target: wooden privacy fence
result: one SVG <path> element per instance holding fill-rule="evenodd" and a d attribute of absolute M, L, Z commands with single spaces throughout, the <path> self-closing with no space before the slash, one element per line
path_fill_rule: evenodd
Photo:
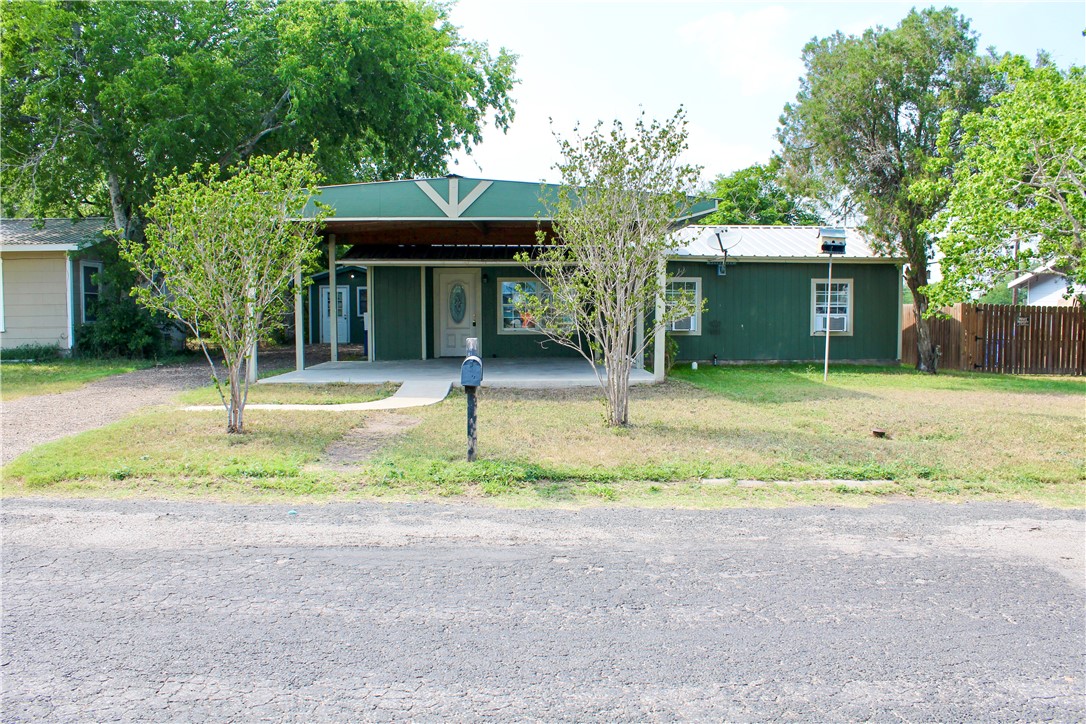
<path fill-rule="evenodd" d="M 940 368 L 1006 373 L 1086 375 L 1086 312 L 1080 307 L 1039 307 L 977 304 L 959 304 L 945 311 L 950 317 L 930 320 L 933 344 L 941 346 Z M 902 363 L 913 365 L 917 362 L 915 317 L 913 307 L 907 304 L 903 309 Z"/>

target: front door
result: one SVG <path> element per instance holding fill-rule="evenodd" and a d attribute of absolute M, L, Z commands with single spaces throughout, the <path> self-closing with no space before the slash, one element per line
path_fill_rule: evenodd
<path fill-rule="evenodd" d="M 437 333 L 437 352 L 440 357 L 461 357 L 466 355 L 466 340 L 472 337 L 481 338 L 479 323 L 480 312 L 479 305 L 480 276 L 478 269 L 435 269 L 435 296 L 437 297 L 435 307 L 438 312 Z"/>
<path fill-rule="evenodd" d="M 337 344 L 346 344 L 350 342 L 349 295 L 349 286 L 337 286 L 337 303 L 336 307 L 337 329 Z M 320 331 L 321 343 L 330 343 L 328 326 L 329 300 L 329 286 L 320 286 Z"/>

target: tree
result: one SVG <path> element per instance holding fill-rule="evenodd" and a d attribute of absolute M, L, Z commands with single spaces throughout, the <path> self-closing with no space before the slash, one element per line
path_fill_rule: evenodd
<path fill-rule="evenodd" d="M 642 113 L 629 135 L 617 120 L 608 132 L 600 121 L 585 136 L 575 130 L 573 140 L 558 138 L 562 159 L 556 166 L 563 178 L 557 195 L 543 198 L 553 222 L 553 234 L 538 232 L 540 252 L 517 255 L 539 280 L 534 290 L 522 289 L 516 304 L 524 319 L 537 320 L 538 330 L 557 343 L 577 351 L 590 362 L 607 399 L 609 425 L 628 425 L 629 374 L 635 361 L 667 324 L 692 315 L 694 303 L 687 293 L 671 297 L 663 309 L 657 303 L 666 293 L 665 267 L 667 257 L 679 244 L 671 233 L 673 221 L 691 206 L 689 194 L 701 169 L 681 163 L 678 157 L 688 148 L 685 115 L 681 109 L 668 122 L 646 122 Z M 655 330 L 638 341 L 637 330 L 641 314 L 656 307 Z"/>
<path fill-rule="evenodd" d="M 997 69 L 1006 76 L 1010 89 L 993 97 L 990 108 L 961 118 L 963 158 L 950 178 L 941 175 L 937 191 L 950 196 L 946 209 L 928 227 L 940 235 L 942 281 L 928 288 L 928 295 L 935 304 L 944 305 L 967 299 L 976 291 L 984 292 L 1008 274 L 1029 266 L 1047 266 L 1067 276 L 1069 288 L 1074 284 L 1086 285 L 1086 69 L 1073 67 L 1065 72 L 1044 61 L 1036 68 L 1020 56 L 1006 56 Z M 940 144 L 947 145 L 953 141 L 944 133 Z M 943 164 L 943 157 L 937 157 L 932 164 Z"/>
<path fill-rule="evenodd" d="M 879 250 L 907 260 L 905 279 L 913 295 L 917 319 L 918 369 L 935 373 L 935 352 L 926 315 L 929 305 L 924 289 L 928 283 L 928 263 L 933 253 L 933 239 L 923 226 L 945 205 L 946 193 L 917 193 L 915 187 L 934 173 L 950 175 L 953 162 L 936 170 L 927 161 L 943 153 L 953 160 L 960 136 L 956 129 L 943 127 L 949 110 L 961 115 L 981 109 L 993 92 L 989 61 L 976 55 L 977 38 L 966 19 L 950 9 L 911 11 L 895 29 L 871 28 L 858 37 L 839 33 L 809 42 L 802 53 L 807 70 L 795 102 L 786 104 L 778 131 L 787 188 L 835 208 L 836 215 L 863 214 L 863 227 Z M 938 148 L 941 131 L 951 141 Z"/>
<path fill-rule="evenodd" d="M 140 209 L 151 197 L 157 179 L 198 163 L 226 168 L 253 155 L 306 148 L 313 137 L 322 141 L 316 160 L 326 178 L 334 183 L 443 172 L 451 151 L 478 143 L 488 115 L 504 130 L 511 121 L 515 58 L 503 50 L 492 57 L 485 45 L 465 40 L 448 20 L 445 6 L 436 2 L 309 2 L 305 0 L 86 2 L 40 3 L 5 1 L 0 16 L 0 122 L 4 150 L 0 174 L 5 190 L 4 213 L 70 215 L 106 212 L 126 238 L 139 240 L 143 223 Z"/>
<path fill-rule="evenodd" d="M 316 235 L 325 215 L 318 203 L 316 212 L 302 220 L 303 210 L 316 192 L 319 175 L 313 157 L 283 153 L 273 157 L 261 156 L 223 171 L 217 165 L 207 168 L 197 165 L 189 174 L 176 173 L 159 181 L 154 199 L 147 208 L 146 243 L 120 239 L 121 253 L 145 281 L 131 291 L 146 308 L 164 313 L 184 324 L 199 343 L 212 368 L 212 374 L 227 413 L 227 433 L 243 433 L 248 384 L 244 370 L 248 354 L 259 341 L 268 339 L 280 326 L 289 307 L 285 292 L 296 269 L 314 265 L 320 253 Z M 229 401 L 208 347 L 219 346 L 225 367 Z"/>
<path fill-rule="evenodd" d="M 821 224 L 824 220 L 810 201 L 790 194 L 782 187 L 778 176 L 781 164 L 779 157 L 773 157 L 768 164 L 756 164 L 729 174 L 717 176 L 707 194 L 719 200 L 717 211 L 703 219 L 700 223 L 712 225 L 804 225 Z"/>

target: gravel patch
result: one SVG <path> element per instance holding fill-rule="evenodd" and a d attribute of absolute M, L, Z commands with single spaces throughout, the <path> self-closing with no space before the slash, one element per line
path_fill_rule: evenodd
<path fill-rule="evenodd" d="M 74 391 L 24 397 L 1 404 L 2 434 L 0 441 L 0 465 L 6 464 L 35 446 L 67 436 L 113 423 L 141 409 L 172 403 L 174 396 L 183 391 L 210 384 L 210 370 L 205 359 L 199 357 L 186 364 L 161 366 L 100 379 Z M 259 368 L 262 375 L 278 370 L 295 368 L 294 348 L 279 347 L 260 350 Z M 329 351 L 327 345 L 306 346 L 306 365 L 312 365 L 328 361 Z M 357 346 L 341 347 L 341 360 L 359 357 L 361 348 Z"/>
<path fill-rule="evenodd" d="M 205 385 L 209 382 L 210 369 L 205 362 L 156 367 L 113 376 L 92 382 L 77 390 L 61 393 L 29 396 L 6 402 L 2 406 L 2 444 L 0 448 L 0 463 L 5 464 L 34 447 L 66 436 L 103 426 L 119 420 L 140 409 L 170 403 L 176 394 L 184 390 Z"/>

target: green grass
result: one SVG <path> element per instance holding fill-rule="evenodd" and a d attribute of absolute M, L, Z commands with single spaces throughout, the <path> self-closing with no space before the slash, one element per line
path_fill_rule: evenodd
<path fill-rule="evenodd" d="M 97 379 L 154 366 L 154 361 L 124 359 L 110 360 L 88 359 L 58 359 L 45 362 L 0 362 L 0 399 L 7 401 L 27 396 L 71 391 Z"/>
<path fill-rule="evenodd" d="M 319 385 L 293 384 L 261 384 L 250 386 L 247 402 L 263 404 L 339 404 L 365 402 L 383 399 L 393 394 L 398 386 L 393 384 L 373 385 L 364 385 L 335 383 Z M 220 405 L 221 401 L 216 388 L 211 385 L 202 388 L 186 391 L 178 397 L 178 401 L 188 405 Z"/>
<path fill-rule="evenodd" d="M 1086 456 L 1084 452 L 1086 381 L 1080 379 L 947 374 L 932 377 L 894 368 L 833 368 L 829 384 L 822 383 L 821 368 L 758 366 L 676 370 L 675 379 L 662 386 L 634 388 L 629 429 L 605 428 L 602 402 L 595 391 L 545 391 L 481 390 L 479 406 L 479 462 L 464 462 L 465 397 L 456 391 L 442 404 L 395 413 L 418 419 L 418 425 L 377 445 L 365 461 L 327 469 L 318 463 L 327 446 L 367 420 L 367 413 L 251 411 L 246 436 L 223 434 L 223 414 L 156 412 L 37 448 L 3 469 L 5 494 L 48 491 L 86 495 L 141 494 L 262 499 L 277 497 L 317 499 L 455 497 L 513 505 L 576 505 L 623 504 L 700 507 L 826 503 L 854 505 L 903 496 L 941 500 L 1018 499 L 1064 506 L 1086 505 Z M 888 440 L 872 437 L 873 427 L 889 431 Z"/>

